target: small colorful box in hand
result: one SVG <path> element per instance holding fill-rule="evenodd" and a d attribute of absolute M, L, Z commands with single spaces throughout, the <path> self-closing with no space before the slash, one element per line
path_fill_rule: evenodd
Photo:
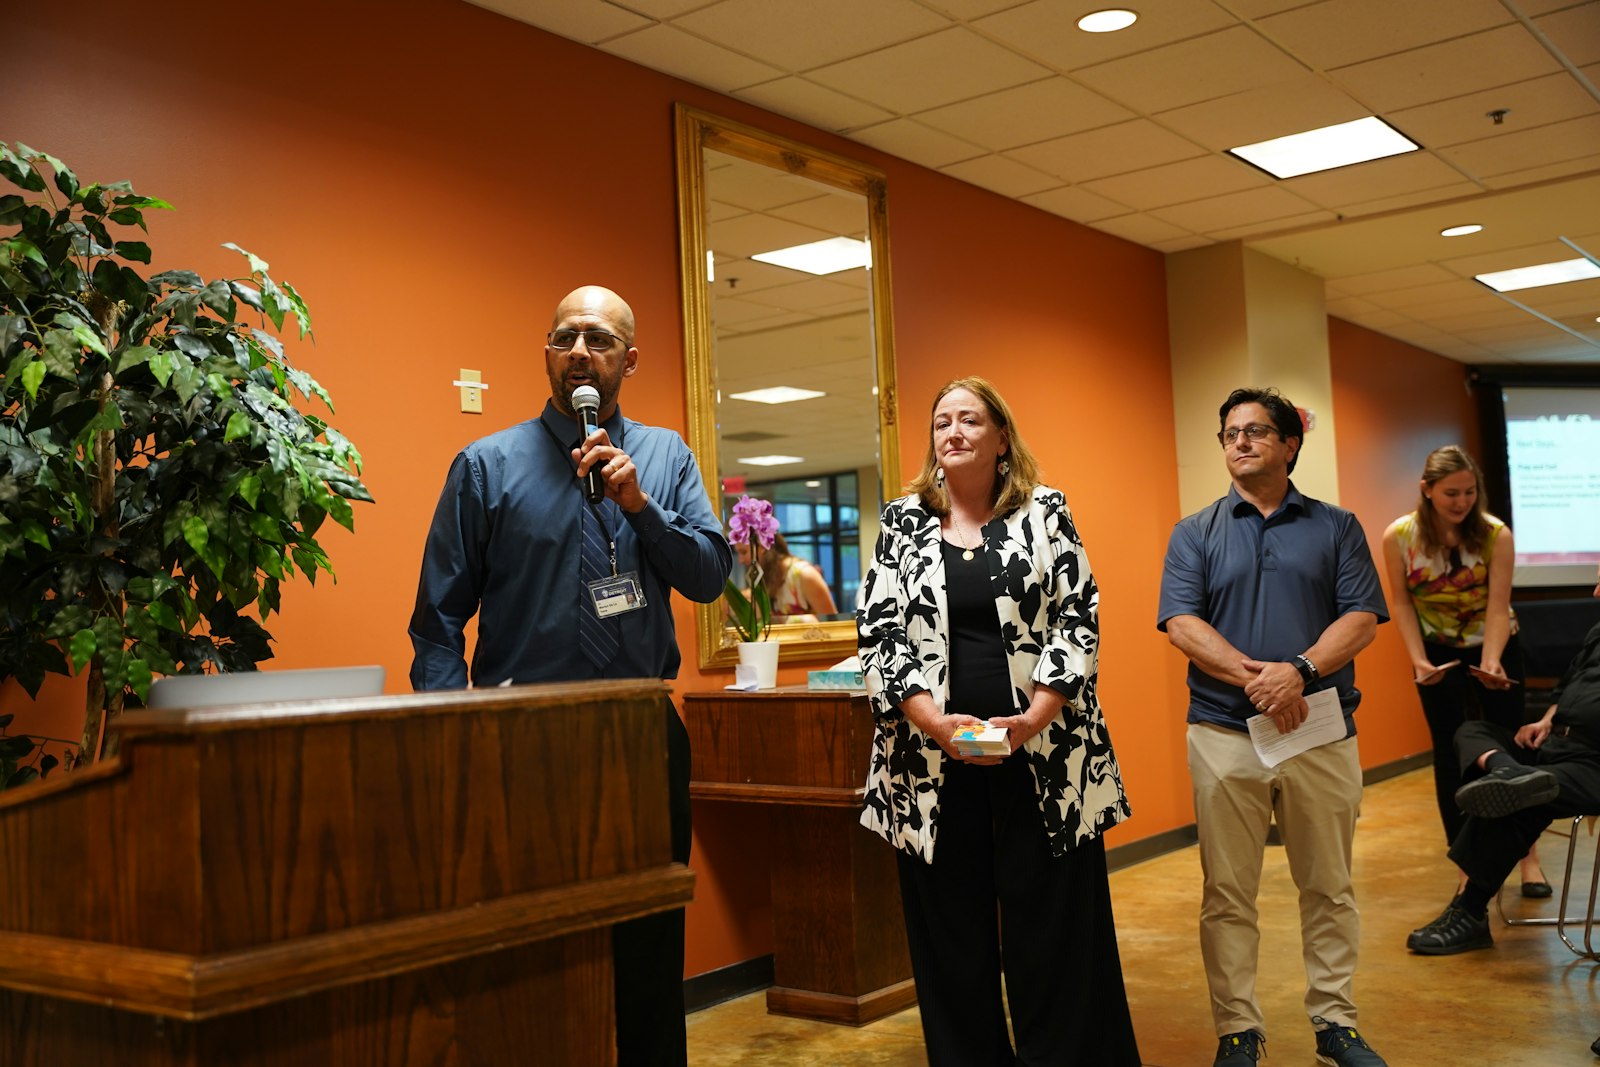
<path fill-rule="evenodd" d="M 1007 756 L 1012 751 L 1009 739 L 1009 734 L 1006 728 L 991 726 L 986 720 L 976 724 L 969 724 L 958 728 L 952 736 L 952 746 L 963 755 L 972 756 Z"/>

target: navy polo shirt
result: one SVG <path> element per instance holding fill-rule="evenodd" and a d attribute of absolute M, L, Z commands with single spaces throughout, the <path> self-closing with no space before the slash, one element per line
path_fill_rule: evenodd
<path fill-rule="evenodd" d="M 1182 520 L 1174 527 L 1165 560 L 1158 613 L 1158 629 L 1166 631 L 1168 619 L 1189 614 L 1206 621 L 1245 656 L 1262 661 L 1287 661 L 1309 649 L 1333 621 L 1352 611 L 1373 612 L 1381 623 L 1389 618 L 1379 578 L 1360 524 L 1350 511 L 1304 496 L 1291 484 L 1278 510 L 1265 517 L 1233 488 L 1214 504 Z M 1245 730 L 1244 720 L 1257 713 L 1241 688 L 1212 677 L 1191 663 L 1187 674 L 1191 697 L 1187 721 Z M 1307 693 L 1336 686 L 1350 735 L 1355 732 L 1352 715 L 1360 699 L 1353 662 L 1307 686 Z"/>

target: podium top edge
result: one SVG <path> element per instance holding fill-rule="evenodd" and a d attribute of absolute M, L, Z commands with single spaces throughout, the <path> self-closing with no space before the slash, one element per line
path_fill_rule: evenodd
<path fill-rule="evenodd" d="M 576 682 L 557 682 L 478 689 L 420 692 L 200 707 L 129 711 L 114 719 L 109 728 L 126 739 L 178 734 L 213 733 L 273 726 L 298 725 L 566 706 L 576 703 L 605 702 L 644 697 L 660 699 L 673 691 L 669 682 L 659 679 L 619 679 Z"/>

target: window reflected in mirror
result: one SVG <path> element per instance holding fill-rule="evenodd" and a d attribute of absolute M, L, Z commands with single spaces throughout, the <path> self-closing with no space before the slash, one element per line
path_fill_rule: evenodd
<path fill-rule="evenodd" d="M 866 167 L 682 107 L 679 111 L 680 225 L 683 251 L 690 438 L 707 479 L 709 494 L 725 517 L 744 494 L 773 502 L 784 550 L 762 553 L 765 582 L 775 601 L 774 631 L 786 658 L 849 655 L 854 649 L 853 606 L 873 540 L 885 483 L 898 493 L 882 176 Z M 706 666 L 731 662 L 734 637 L 720 602 L 699 611 L 701 663 Z"/>

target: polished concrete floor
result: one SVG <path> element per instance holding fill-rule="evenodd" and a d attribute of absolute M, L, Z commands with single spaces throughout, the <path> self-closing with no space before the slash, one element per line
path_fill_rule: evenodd
<path fill-rule="evenodd" d="M 1435 917 L 1454 890 L 1457 875 L 1443 853 L 1429 770 L 1423 769 L 1368 787 L 1356 841 L 1356 885 L 1362 916 L 1362 952 L 1356 987 L 1360 1029 L 1392 1067 L 1600 1067 L 1588 1046 L 1600 1032 L 1597 966 L 1567 950 L 1553 928 L 1507 927 L 1491 905 L 1496 947 L 1441 959 L 1416 957 L 1403 948 L 1408 931 Z M 1128 991 L 1143 1061 L 1153 1067 L 1210 1067 L 1215 1049 L 1196 937 L 1200 876 L 1197 852 L 1192 847 L 1118 871 L 1111 880 Z M 915 1008 L 857 1029 L 767 1015 L 759 992 L 694 1014 L 689 1017 L 689 1059 L 693 1067 L 888 1065 L 900 1067 L 926 1063 Z M 1303 984 L 1294 889 L 1280 848 L 1269 848 L 1261 895 L 1263 936 L 1258 992 L 1268 1020 L 1270 1067 L 1311 1067 L 1317 1062 L 1301 1004 Z M 1568 838 L 1551 831 L 1541 842 L 1542 859 L 1559 896 Z M 1556 915 L 1555 901 L 1522 901 L 1513 883 L 1502 896 L 1508 916 Z M 1581 830 L 1574 896 L 1586 895 L 1595 849 L 1594 839 Z"/>

